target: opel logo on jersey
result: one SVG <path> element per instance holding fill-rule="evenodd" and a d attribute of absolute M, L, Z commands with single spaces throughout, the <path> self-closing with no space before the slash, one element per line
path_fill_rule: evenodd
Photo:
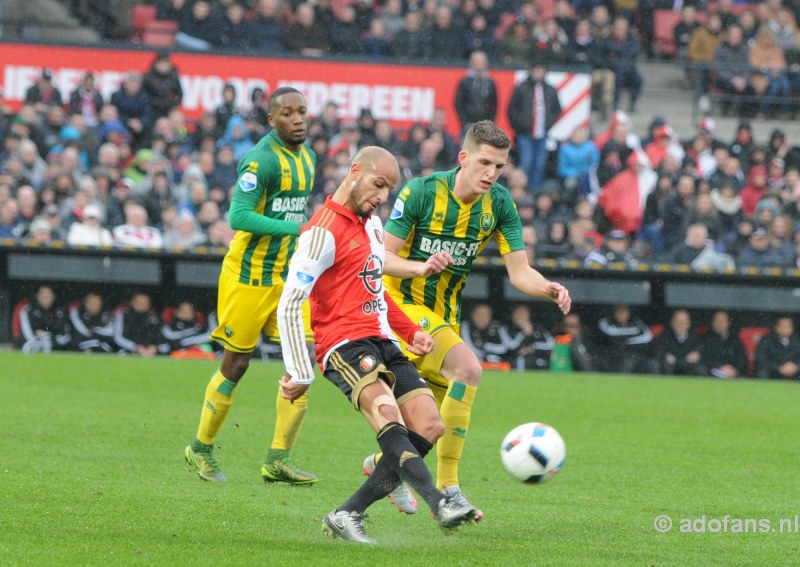
<path fill-rule="evenodd" d="M 358 274 L 367 290 L 374 295 L 378 295 L 382 290 L 382 262 L 380 258 L 374 254 L 370 254 L 365 263 L 363 270 Z"/>

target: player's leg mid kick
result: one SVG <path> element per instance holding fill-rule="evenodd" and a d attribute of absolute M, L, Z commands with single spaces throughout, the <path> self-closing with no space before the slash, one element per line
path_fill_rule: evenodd
<path fill-rule="evenodd" d="M 459 479 L 459 466 L 470 424 L 471 412 L 482 370 L 480 363 L 474 354 L 463 342 L 458 334 L 449 326 L 443 325 L 433 335 L 435 343 L 433 352 L 423 357 L 412 357 L 413 362 L 432 390 L 444 424 L 444 433 L 437 443 L 437 488 L 465 505 L 470 505 L 461 489 Z M 416 512 L 416 501 L 413 494 L 402 482 L 390 494 L 390 500 L 400 511 L 410 514 Z M 365 474 L 369 474 L 369 465 L 381 459 L 380 453 L 366 457 L 363 467 Z M 478 521 L 483 520 L 483 512 L 477 508 L 473 520 Z M 439 318 L 429 311 L 425 317 L 434 321 Z"/>
<path fill-rule="evenodd" d="M 443 432 L 443 427 L 430 391 L 419 378 L 418 373 L 393 344 L 387 342 L 373 359 L 384 360 L 392 374 L 385 371 L 383 365 L 364 372 L 358 362 L 370 356 L 363 356 L 364 341 L 357 341 L 337 349 L 326 367 L 325 376 L 351 398 L 357 396 L 357 408 L 376 432 L 382 456 L 372 470 L 368 479 L 349 499 L 326 516 L 323 521 L 323 531 L 330 536 L 362 543 L 376 543 L 365 532 L 362 522 L 367 508 L 373 503 L 385 497 L 392 488 L 400 485 L 402 480 L 415 490 L 430 508 L 435 518 L 443 529 L 454 529 L 474 519 L 477 512 L 471 505 L 437 489 L 423 459 Z"/>

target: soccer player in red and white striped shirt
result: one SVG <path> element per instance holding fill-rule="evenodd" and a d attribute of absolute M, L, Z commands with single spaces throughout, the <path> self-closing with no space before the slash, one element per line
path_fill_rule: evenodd
<path fill-rule="evenodd" d="M 421 355 L 429 353 L 433 345 L 432 338 L 406 316 L 383 289 L 384 237 L 382 223 L 374 213 L 387 199 L 390 191 L 398 182 L 400 174 L 396 159 L 380 147 L 366 147 L 357 153 L 342 184 L 311 219 L 299 239 L 278 308 L 278 321 L 287 373 L 280 382 L 284 397 L 291 400 L 300 397 L 314 378 L 313 369 L 306 355 L 301 305 L 310 297 L 312 327 L 317 348 L 317 358 L 325 376 L 343 392 L 376 432 L 383 455 L 369 478 L 352 497 L 325 517 L 322 527 L 329 535 L 363 543 L 376 543 L 366 533 L 361 522 L 366 508 L 405 481 L 426 501 L 440 525 L 450 529 L 474 519 L 477 512 L 473 507 L 450 498 L 436 488 L 423 459 L 443 432 L 443 425 L 430 390 L 415 368 L 401 352 L 393 332 L 408 343 L 410 352 Z M 440 254 L 429 259 L 430 269 L 443 269 L 447 261 Z"/>

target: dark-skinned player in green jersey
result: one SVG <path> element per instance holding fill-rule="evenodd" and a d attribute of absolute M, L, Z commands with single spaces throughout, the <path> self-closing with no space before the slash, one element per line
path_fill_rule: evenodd
<path fill-rule="evenodd" d="M 259 141 L 240 161 L 229 216 L 230 225 L 237 231 L 223 262 L 219 284 L 217 313 L 220 324 L 211 336 L 224 347 L 223 361 L 207 387 L 196 438 L 185 450 L 185 458 L 201 479 L 216 482 L 227 481 L 214 455 L 214 441 L 228 414 L 239 382 L 248 368 L 250 359 L 262 334 L 274 340 L 278 338 L 277 308 L 299 233 L 306 222 L 306 204 L 314 183 L 315 155 L 305 144 L 308 128 L 308 113 L 303 95 L 295 88 L 281 87 L 272 92 L 268 101 L 268 121 L 273 130 Z M 273 440 L 260 473 L 265 481 L 305 485 L 318 481 L 316 476 L 301 469 L 289 455 L 303 422 L 308 402 L 308 393 L 292 402 L 283 398 L 279 391 L 277 397 L 277 418 Z M 308 321 L 308 305 L 304 305 L 308 351 L 313 354 L 313 337 Z"/>

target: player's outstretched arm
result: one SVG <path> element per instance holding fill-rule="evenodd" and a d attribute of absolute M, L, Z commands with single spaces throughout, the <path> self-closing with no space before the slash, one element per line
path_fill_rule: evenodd
<path fill-rule="evenodd" d="M 539 272 L 529 265 L 524 249 L 505 254 L 503 257 L 511 284 L 524 294 L 534 297 L 548 297 L 557 304 L 562 312 L 566 315 L 570 310 L 572 301 L 568 290 L 560 283 L 549 281 Z"/>
<path fill-rule="evenodd" d="M 424 277 L 441 272 L 445 269 L 453 264 L 453 258 L 448 252 L 440 252 L 431 256 L 424 262 L 409 260 L 396 255 L 403 246 L 405 241 L 396 236 L 386 232 L 384 233 L 385 243 L 385 251 L 384 274 L 395 277 L 404 278 L 415 277 L 420 276 Z"/>

